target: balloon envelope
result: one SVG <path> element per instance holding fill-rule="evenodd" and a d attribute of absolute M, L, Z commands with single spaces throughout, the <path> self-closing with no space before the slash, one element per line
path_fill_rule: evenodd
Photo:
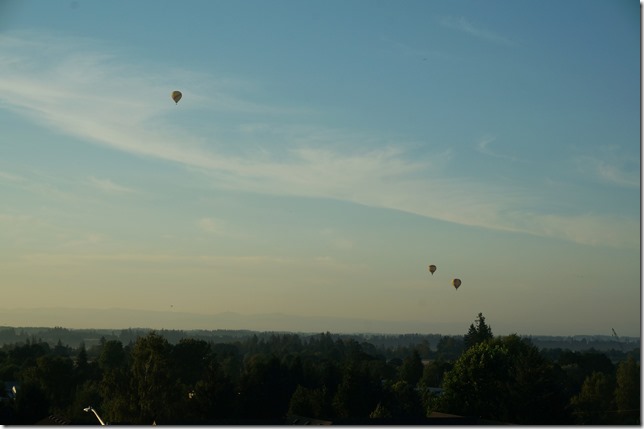
<path fill-rule="evenodd" d="M 436 270 L 436 266 L 434 265 L 429 265 L 429 270 L 432 275 L 433 275 L 433 274 Z"/>
<path fill-rule="evenodd" d="M 182 93 L 179 91 L 173 91 L 171 95 L 173 101 L 177 104 L 182 97 Z"/>
<path fill-rule="evenodd" d="M 461 280 L 457 278 L 456 278 L 452 280 L 452 283 L 455 289 L 458 289 L 461 284 Z"/>

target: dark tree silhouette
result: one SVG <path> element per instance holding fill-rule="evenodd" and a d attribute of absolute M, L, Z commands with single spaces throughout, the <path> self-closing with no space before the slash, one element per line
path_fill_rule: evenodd
<path fill-rule="evenodd" d="M 606 374 L 599 372 L 594 372 L 587 377 L 583 383 L 579 394 L 571 398 L 570 404 L 573 410 L 574 419 L 575 423 L 583 425 L 589 425 L 610 424 L 611 420 L 610 414 L 614 407 L 614 399 L 613 395 L 614 383 Z"/>
<path fill-rule="evenodd" d="M 36 382 L 29 381 L 21 385 L 19 390 L 16 395 L 15 406 L 18 424 L 23 424 L 32 425 L 49 414 L 49 410 L 50 404 L 48 400 L 47 395 L 43 388 Z"/>
<path fill-rule="evenodd" d="M 606 354 L 592 349 L 582 352 L 559 350 L 554 353 L 541 352 L 530 341 L 516 336 L 495 337 L 481 313 L 466 336 L 432 336 L 437 352 L 431 352 L 426 336 L 414 335 L 416 343 L 407 342 L 408 336 L 380 337 L 374 344 L 357 335 L 332 335 L 328 333 L 310 336 L 268 333 L 244 334 L 243 339 L 223 335 L 215 342 L 186 336 L 183 332 L 160 333 L 130 329 L 120 336 L 114 335 L 85 351 L 83 344 L 71 354 L 60 353 L 67 349 L 60 341 L 54 348 L 30 336 L 27 342 L 0 348 L 0 379 L 18 385 L 18 396 L 14 401 L 8 391 L 0 400 L 0 423 L 33 424 L 50 414 L 57 414 L 77 424 L 96 424 L 93 414 L 82 411 L 86 406 L 93 406 L 107 423 L 118 424 L 213 424 L 243 422 L 279 422 L 290 414 L 347 424 L 365 422 L 390 424 L 394 421 L 419 422 L 433 410 L 517 424 L 563 424 L 576 423 L 640 424 L 639 352 Z M 443 387 L 442 396 L 428 387 Z M 130 343 L 125 346 L 116 338 L 124 338 Z M 464 337 L 468 340 L 469 348 L 464 352 Z M 430 361 L 422 365 L 421 357 Z"/>
<path fill-rule="evenodd" d="M 406 357 L 400 369 L 400 379 L 408 384 L 413 387 L 416 385 L 421 378 L 423 374 L 423 369 L 424 369 L 419 352 L 416 350 L 414 350 L 411 355 Z"/>
<path fill-rule="evenodd" d="M 132 351 L 131 376 L 131 383 L 134 395 L 133 399 L 139 415 L 134 423 L 149 424 L 157 420 L 171 419 L 173 408 L 178 402 L 178 392 L 176 381 L 172 376 L 172 361 L 170 356 L 171 346 L 166 339 L 154 332 L 152 332 L 145 336 L 138 338 Z"/>
<path fill-rule="evenodd" d="M 640 425 L 640 399 L 641 395 L 640 372 L 640 366 L 631 355 L 627 360 L 620 363 L 617 369 L 615 397 L 618 413 L 619 421 L 623 424 L 636 425 Z"/>
<path fill-rule="evenodd" d="M 454 366 L 445 376 L 443 394 L 437 402 L 438 410 L 463 415 L 472 415 L 502 422 L 522 424 L 565 424 L 568 418 L 564 411 L 566 404 L 566 399 L 561 393 L 562 380 L 550 362 L 543 358 L 533 345 L 515 335 L 511 335 L 490 341 L 481 342 L 472 346 L 455 362 Z"/>
<path fill-rule="evenodd" d="M 475 322 L 476 323 L 470 325 L 468 332 L 464 337 L 464 342 L 466 350 L 477 344 L 481 343 L 485 341 L 493 339 L 492 329 L 487 325 L 485 321 L 485 317 L 480 312 Z"/>

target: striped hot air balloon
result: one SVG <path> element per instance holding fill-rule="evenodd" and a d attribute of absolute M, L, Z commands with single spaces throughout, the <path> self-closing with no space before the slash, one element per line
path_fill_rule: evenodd
<path fill-rule="evenodd" d="M 179 101 L 182 97 L 182 93 L 179 91 L 176 90 L 172 92 L 171 97 L 174 102 L 175 100 L 175 104 L 178 104 Z"/>

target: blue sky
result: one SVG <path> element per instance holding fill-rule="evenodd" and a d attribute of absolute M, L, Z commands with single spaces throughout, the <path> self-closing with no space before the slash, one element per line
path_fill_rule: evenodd
<path fill-rule="evenodd" d="M 463 334 L 481 311 L 496 333 L 545 334 L 640 334 L 640 6 L 636 1 L 583 0 L 522 2 L 500 0 L 476 1 L 172 1 L 6 0 L 0 3 L 0 268 L 7 294 L 0 309 L 83 308 L 118 308 L 210 314 L 229 311 L 244 314 L 277 313 L 379 320 L 376 330 L 386 331 L 388 323 L 407 321 L 427 323 L 427 332 Z M 52 325 L 74 327 L 84 322 L 53 319 Z M 25 326 L 29 322 L 8 318 L 0 324 Z M 184 94 L 177 106 L 169 97 L 174 89 Z M 463 279 L 458 291 L 450 286 L 454 276 Z M 432 262 L 439 268 L 432 277 L 426 269 Z"/>

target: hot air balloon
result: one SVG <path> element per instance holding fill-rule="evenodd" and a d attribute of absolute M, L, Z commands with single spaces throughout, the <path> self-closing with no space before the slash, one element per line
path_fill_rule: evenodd
<path fill-rule="evenodd" d="M 429 270 L 432 275 L 433 275 L 433 274 L 436 270 L 436 266 L 434 265 L 429 265 Z"/>
<path fill-rule="evenodd" d="M 182 93 L 179 91 L 173 91 L 171 95 L 172 100 L 176 102 L 174 103 L 177 104 L 182 97 Z"/>
<path fill-rule="evenodd" d="M 458 289 L 461 284 L 461 280 L 457 278 L 456 278 L 452 280 L 452 284 L 456 290 L 457 289 Z"/>

